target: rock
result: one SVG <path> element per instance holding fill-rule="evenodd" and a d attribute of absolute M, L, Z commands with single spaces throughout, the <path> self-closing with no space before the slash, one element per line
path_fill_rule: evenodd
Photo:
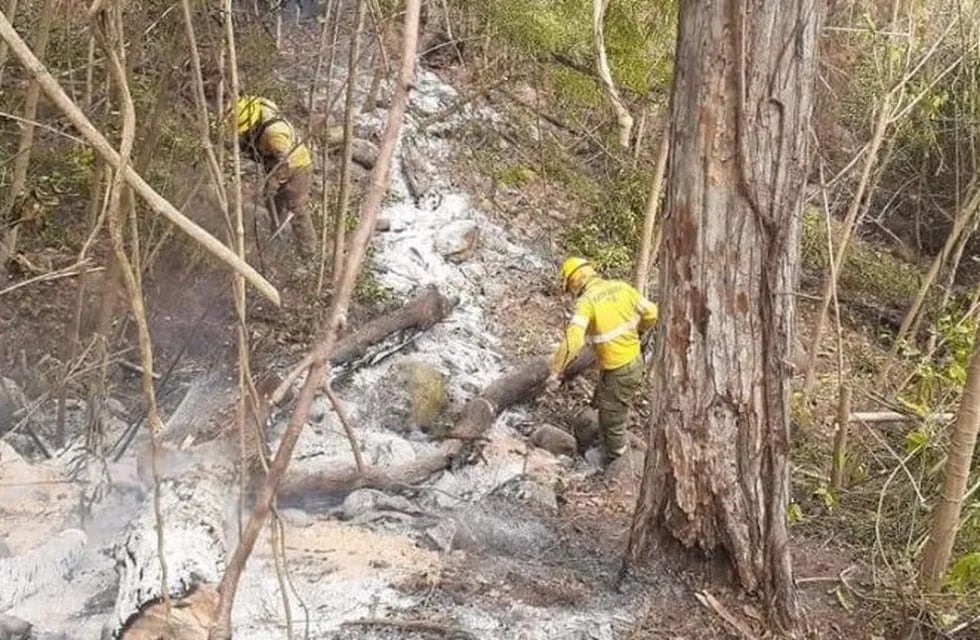
<path fill-rule="evenodd" d="M 6 543 L 5 539 L 0 539 L 0 558 L 8 558 L 12 556 L 12 553 Z"/>
<path fill-rule="evenodd" d="M 409 390 L 411 402 L 411 415 L 413 423 L 417 427 L 426 429 L 432 426 L 446 406 L 448 402 L 445 379 L 442 373 L 429 365 L 419 362 L 406 362 L 399 365 L 401 379 L 406 382 Z"/>
<path fill-rule="evenodd" d="M 435 241 L 435 248 L 443 257 L 451 262 L 458 263 L 463 262 L 471 258 L 478 245 L 480 236 L 480 229 L 474 221 L 468 220 L 456 220 L 448 224 L 438 231 Z"/>
<path fill-rule="evenodd" d="M 373 390 L 373 412 L 379 419 L 381 426 L 397 432 L 431 428 L 448 405 L 447 385 L 443 373 L 425 362 L 409 360 L 399 362 L 392 367 L 391 372 L 377 388 Z"/>
<path fill-rule="evenodd" d="M 615 484 L 626 486 L 626 487 L 637 486 L 642 479 L 645 460 L 645 452 L 641 450 L 631 448 L 627 453 L 618 457 L 609 464 L 605 471 L 605 475 L 608 480 Z"/>
<path fill-rule="evenodd" d="M 124 405 L 117 399 L 109 397 L 105 399 L 104 408 L 112 415 L 119 418 L 125 419 L 128 413 Z"/>
<path fill-rule="evenodd" d="M 342 506 L 343 511 L 342 514 L 344 519 L 348 520 L 353 519 L 359 516 L 376 510 L 377 504 L 384 495 L 382 492 L 372 489 L 361 489 L 351 492 L 345 499 Z"/>
<path fill-rule="evenodd" d="M 562 455 L 571 456 L 575 454 L 577 450 L 577 443 L 575 437 L 566 431 L 552 425 L 544 424 L 535 429 L 530 438 L 531 443 L 556 455 Z"/>
<path fill-rule="evenodd" d="M 29 640 L 32 636 L 32 625 L 26 621 L 11 615 L 0 615 L 0 640 Z"/>
<path fill-rule="evenodd" d="M 372 489 L 360 489 L 350 493 L 345 499 L 342 508 L 342 517 L 346 520 L 351 520 L 370 513 L 389 511 L 416 515 L 421 513 L 420 509 L 404 497 L 398 496 L 391 496 L 381 491 Z"/>
<path fill-rule="evenodd" d="M 415 460 L 416 454 L 410 443 L 403 438 L 391 434 L 375 433 L 369 433 L 363 435 L 360 439 L 365 462 L 374 466 L 385 467 L 397 466 L 410 463 Z"/>
<path fill-rule="evenodd" d="M 598 422 L 598 412 L 593 409 L 583 409 L 568 420 L 566 424 L 574 435 L 577 442 L 578 450 L 584 452 L 600 441 L 600 430 Z"/>
<path fill-rule="evenodd" d="M 454 521 L 448 519 L 440 522 L 436 525 L 426 530 L 426 537 L 434 544 L 436 548 L 446 553 L 450 552 L 452 549 L 457 527 Z"/>
<path fill-rule="evenodd" d="M 557 511 L 558 507 L 557 497 L 553 488 L 542 483 L 526 477 L 519 477 L 511 480 L 498 487 L 493 493 L 499 495 L 503 495 L 515 500 L 540 508 L 552 513 Z"/>
<path fill-rule="evenodd" d="M 293 527 L 300 528 L 305 528 L 313 525 L 314 521 L 312 517 L 306 512 L 299 509 L 291 508 L 280 511 L 279 514 L 283 521 Z"/>

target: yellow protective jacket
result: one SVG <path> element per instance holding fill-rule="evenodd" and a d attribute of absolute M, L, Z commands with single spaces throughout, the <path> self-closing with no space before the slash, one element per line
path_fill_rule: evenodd
<path fill-rule="evenodd" d="M 596 277 L 586 283 L 583 291 L 576 302 L 575 311 L 566 329 L 565 336 L 556 353 L 552 363 L 552 373 L 559 375 L 584 347 L 587 338 L 594 346 L 600 368 L 604 370 L 613 370 L 629 364 L 639 357 L 641 348 L 639 336 L 656 322 L 658 315 L 657 306 L 639 293 L 633 286 L 619 280 L 607 280 Z"/>
<path fill-rule="evenodd" d="M 285 182 L 299 169 L 311 166 L 312 160 L 308 147 L 301 141 L 291 123 L 276 115 L 270 117 L 263 114 L 263 120 L 241 138 L 243 149 L 259 162 L 280 182 Z"/>

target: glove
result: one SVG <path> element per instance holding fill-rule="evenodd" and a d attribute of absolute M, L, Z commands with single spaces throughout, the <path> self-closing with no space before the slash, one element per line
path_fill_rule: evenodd
<path fill-rule="evenodd" d="M 545 392 L 549 394 L 553 394 L 557 392 L 561 386 L 562 382 L 560 378 L 556 373 L 550 374 L 545 383 Z"/>

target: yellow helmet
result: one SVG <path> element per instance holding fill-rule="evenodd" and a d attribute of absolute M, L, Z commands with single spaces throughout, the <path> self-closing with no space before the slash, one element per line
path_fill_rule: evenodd
<path fill-rule="evenodd" d="M 239 135 L 244 134 L 262 121 L 263 117 L 263 110 L 270 114 L 278 113 L 278 108 L 276 104 L 265 98 L 254 96 L 241 96 L 236 103 L 234 111 L 234 117 L 237 127 Z"/>
<path fill-rule="evenodd" d="M 591 263 L 586 259 L 579 257 L 569 257 L 562 263 L 561 270 L 562 285 L 564 291 L 577 291 L 589 279 L 597 275 L 595 270 Z"/>

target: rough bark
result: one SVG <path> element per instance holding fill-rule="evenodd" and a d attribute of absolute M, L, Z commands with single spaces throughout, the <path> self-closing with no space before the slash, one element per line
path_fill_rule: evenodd
<path fill-rule="evenodd" d="M 786 520 L 789 491 L 789 363 L 795 328 L 795 290 L 817 37 L 824 10 L 821 0 L 753 0 L 741 3 L 681 3 L 672 105 L 671 168 L 664 225 L 658 362 L 652 398 L 654 407 L 643 483 L 631 533 L 628 560 L 639 563 L 660 543 L 675 539 L 685 547 L 726 554 L 743 589 L 762 595 L 775 625 L 793 627 L 797 613 Z"/>
<path fill-rule="evenodd" d="M 967 485 L 980 425 L 980 348 L 975 347 L 952 433 L 948 454 L 943 473 L 944 479 L 939 501 L 934 510 L 932 524 L 928 541 L 922 560 L 921 579 L 923 587 L 930 590 L 938 588 L 948 568 L 959 524 L 963 498 Z M 975 345 L 980 345 L 980 329 L 975 338 Z"/>
<path fill-rule="evenodd" d="M 411 328 L 425 329 L 444 319 L 451 311 L 455 305 L 455 301 L 444 296 L 433 286 L 429 286 L 419 295 L 397 310 L 370 321 L 351 334 L 338 341 L 330 360 L 331 365 L 336 366 L 365 355 L 371 346 L 397 332 Z M 307 370 L 313 361 L 313 354 L 308 354 L 290 372 L 272 395 L 272 404 L 281 402 L 297 379 Z"/>
<path fill-rule="evenodd" d="M 105 138 L 68 96 L 13 28 L 5 16 L 0 12 L 0 36 L 31 77 L 37 81 L 46 95 L 78 130 L 82 136 L 109 165 L 118 170 L 121 165 L 119 154 L 114 150 Z M 260 274 L 217 239 L 185 216 L 157 192 L 130 166 L 126 166 L 123 171 L 125 180 L 146 202 L 153 211 L 164 217 L 234 271 L 240 274 L 264 296 L 278 306 L 280 302 L 278 291 Z"/>

